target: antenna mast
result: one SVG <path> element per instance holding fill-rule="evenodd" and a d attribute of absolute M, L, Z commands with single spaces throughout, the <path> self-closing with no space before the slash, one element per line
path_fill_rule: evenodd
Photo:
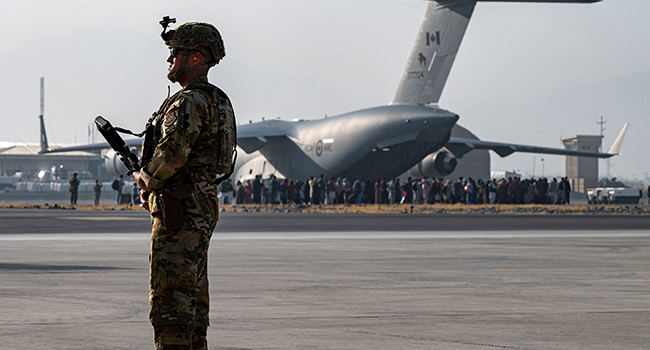
<path fill-rule="evenodd" d="M 607 130 L 604 128 L 604 124 L 608 121 L 604 121 L 603 118 L 603 116 L 601 116 L 600 120 L 601 121 L 596 123 L 599 124 L 600 124 L 600 128 L 601 144 L 599 151 L 600 152 L 602 152 L 602 141 L 604 133 L 604 130 Z"/>
<path fill-rule="evenodd" d="M 41 77 L 40 80 L 40 116 L 43 117 L 44 115 L 44 77 Z"/>
<path fill-rule="evenodd" d="M 608 121 L 604 121 L 603 118 L 603 116 L 601 116 L 600 120 L 601 121 L 596 123 L 599 124 L 600 124 L 600 128 L 601 144 L 599 151 L 600 152 L 602 153 L 602 142 L 605 128 L 604 129 L 604 124 Z M 611 178 L 610 177 L 609 170 L 610 165 L 609 161 L 609 157 L 606 162 L 607 168 L 607 179 Z"/>

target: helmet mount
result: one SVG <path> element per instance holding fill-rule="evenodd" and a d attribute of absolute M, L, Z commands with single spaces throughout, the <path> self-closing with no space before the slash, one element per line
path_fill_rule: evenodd
<path fill-rule="evenodd" d="M 206 48 L 212 57 L 210 62 L 208 62 L 210 68 L 215 65 L 225 56 L 225 47 L 221 36 L 216 27 L 209 23 L 203 22 L 187 22 L 178 26 L 174 29 L 168 31 L 168 26 L 172 23 L 176 23 L 176 19 L 166 16 L 159 22 L 163 29 L 161 36 L 166 45 L 170 48 L 176 48 L 184 51 L 184 55 L 187 54 L 187 50 L 192 50 L 197 49 L 204 55 L 204 51 L 197 48 Z"/>
<path fill-rule="evenodd" d="M 166 41 L 173 36 L 174 29 L 173 31 L 167 32 L 167 27 L 168 27 L 170 23 L 176 23 L 176 18 L 171 18 L 168 16 L 166 16 L 162 18 L 162 19 L 159 23 L 163 28 L 161 35 L 161 36 L 165 42 Z"/>

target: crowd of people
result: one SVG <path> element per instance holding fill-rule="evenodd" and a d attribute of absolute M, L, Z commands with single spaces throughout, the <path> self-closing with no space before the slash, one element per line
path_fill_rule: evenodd
<path fill-rule="evenodd" d="M 345 178 L 311 177 L 305 180 L 278 179 L 273 175 L 264 180 L 258 174 L 253 180 L 238 181 L 234 187 L 230 179 L 220 184 L 221 204 L 321 204 L 325 205 L 340 204 L 433 204 L 438 203 L 453 204 L 457 203 L 472 204 L 569 204 L 571 188 L 568 178 L 553 178 L 550 182 L 547 178 L 529 179 L 510 178 L 497 180 L 491 179 L 486 181 L 460 177 L 457 181 L 442 178 L 436 179 L 408 179 L 402 183 L 398 178 L 390 180 L 365 180 L 357 179 L 352 182 Z"/>

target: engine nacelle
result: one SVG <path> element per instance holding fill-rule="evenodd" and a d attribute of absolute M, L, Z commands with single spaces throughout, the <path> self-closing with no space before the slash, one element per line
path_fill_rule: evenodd
<path fill-rule="evenodd" d="M 117 178 L 121 175 L 125 177 L 127 176 L 128 169 L 126 167 L 114 150 L 109 150 L 104 157 L 105 159 L 105 166 L 108 172 L 113 176 Z"/>
<path fill-rule="evenodd" d="M 443 176 L 451 174 L 455 169 L 458 163 L 456 157 L 452 156 L 449 152 L 442 150 L 444 151 L 439 151 L 431 157 L 427 157 L 421 163 L 433 157 L 433 166 L 438 173 Z"/>
<path fill-rule="evenodd" d="M 444 177 L 452 173 L 456 168 L 458 161 L 450 152 L 443 148 L 443 149 L 428 155 L 416 165 L 410 169 L 404 174 L 399 177 L 425 178 L 424 177 L 431 179 L 432 178 Z"/>

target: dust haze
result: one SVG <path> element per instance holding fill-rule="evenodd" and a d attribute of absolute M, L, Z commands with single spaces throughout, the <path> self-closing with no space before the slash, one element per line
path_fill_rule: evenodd
<path fill-rule="evenodd" d="M 1 25 L 5 38 L 1 51 L 0 141 L 38 143 L 39 78 L 45 76 L 45 119 L 50 143 L 88 143 L 89 123 L 100 114 L 115 124 L 138 131 L 167 95 L 166 62 L 168 51 L 160 39 L 160 18 L 168 14 L 180 21 L 206 21 L 215 24 L 223 34 L 227 56 L 210 74 L 210 80 L 224 89 L 232 99 L 239 124 L 271 118 L 292 119 L 315 119 L 388 103 L 392 98 L 426 7 L 426 1 L 386 0 L 342 0 L 188 1 L 96 2 L 67 0 L 54 2 L 24 1 L 6 4 Z M 648 43 L 650 3 L 644 0 L 608 1 L 589 5 L 478 3 L 439 105 L 460 115 L 459 123 L 484 140 L 562 148 L 560 137 L 578 134 L 599 135 L 601 114 L 607 120 L 603 148 L 607 151 L 625 122 L 632 124 L 619 156 L 611 160 L 610 176 L 642 179 L 646 178 L 645 131 L 650 129 L 650 59 L 650 47 Z M 545 176 L 564 175 L 564 156 L 518 154 L 502 158 L 491 152 L 492 170 L 516 170 L 526 175 L 542 175 L 542 157 Z M 608 173 L 604 161 L 600 163 L 601 177 Z M 171 85 L 172 94 L 179 85 Z"/>

